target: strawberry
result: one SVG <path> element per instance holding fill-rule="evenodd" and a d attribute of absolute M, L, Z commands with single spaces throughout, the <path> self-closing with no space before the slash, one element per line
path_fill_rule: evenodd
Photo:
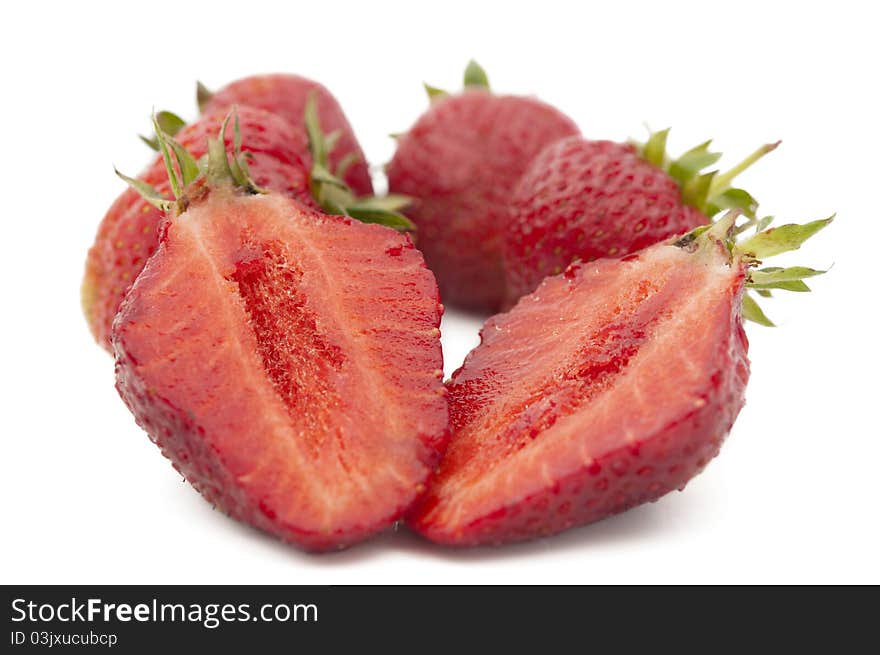
<path fill-rule="evenodd" d="M 159 132 L 179 166 L 168 165 L 176 200 L 170 201 L 141 181 L 128 179 L 145 197 L 168 214 L 158 247 L 128 294 L 113 324 L 112 342 L 116 360 L 117 389 L 139 423 L 183 475 L 207 500 L 234 517 L 311 551 L 341 548 L 367 537 L 397 520 L 423 490 L 447 438 L 447 414 L 439 333 L 441 309 L 436 282 L 409 237 L 384 227 L 321 214 L 279 193 L 258 190 L 237 147 L 231 160 L 221 137 L 210 141 L 205 173 L 188 153 Z"/>
<path fill-rule="evenodd" d="M 336 133 L 336 143 L 330 154 L 330 166 L 358 196 L 373 195 L 372 183 L 366 160 L 352 128 L 336 98 L 321 84 L 312 80 L 292 74 L 270 74 L 250 76 L 230 83 L 213 94 L 201 84 L 198 85 L 198 102 L 202 111 L 228 111 L 233 105 L 247 105 L 267 110 L 284 118 L 301 136 L 305 137 L 304 115 L 308 99 L 313 96 L 317 104 L 317 113 L 323 128 L 329 133 Z M 306 162 L 310 163 L 309 151 L 305 149 L 300 154 Z"/>
<path fill-rule="evenodd" d="M 756 206 L 754 198 L 744 190 L 730 187 L 734 177 L 779 144 L 765 145 L 725 174 L 700 172 L 720 159 L 720 154 L 709 151 L 710 142 L 703 143 L 673 161 L 665 155 L 667 129 L 653 134 L 644 146 L 570 137 L 550 145 L 534 158 L 513 192 L 508 226 L 503 235 L 503 264 L 506 294 L 505 305 L 509 307 L 521 296 L 534 290 L 545 276 L 559 273 L 576 258 L 588 262 L 603 257 L 623 256 L 705 224 L 722 209 L 740 208 L 752 217 Z"/>
<path fill-rule="evenodd" d="M 431 106 L 407 133 L 398 136 L 397 150 L 387 170 L 390 190 L 415 199 L 407 214 L 418 227 L 418 244 L 438 280 L 444 302 L 477 311 L 497 311 L 504 297 L 501 245 L 508 223 L 507 206 L 515 185 L 533 157 L 545 146 L 563 137 L 579 133 L 576 125 L 558 110 L 533 98 L 493 95 L 489 90 L 485 73 L 472 61 L 465 75 L 465 91 L 452 97 L 427 86 L 432 98 Z"/>
<path fill-rule="evenodd" d="M 412 229 L 412 225 L 398 210 L 408 203 L 408 199 L 392 196 L 381 198 L 359 197 L 340 179 L 330 172 L 330 155 L 335 137 L 324 135 L 319 119 L 316 99 L 306 101 L 304 127 L 295 129 L 280 117 L 265 110 L 244 106 L 239 109 L 241 148 L 247 154 L 252 176 L 258 186 L 285 194 L 308 206 L 403 230 Z M 162 211 L 149 204 L 132 189 L 128 189 L 114 203 L 103 219 L 88 257 L 82 291 L 84 313 L 97 342 L 109 349 L 110 326 L 122 300 L 158 243 L 158 229 L 163 219 Z M 181 129 L 182 121 L 168 112 L 161 112 L 154 118 L 156 131 L 167 135 L 165 127 L 171 126 L 174 133 L 179 129 L 179 144 L 198 158 L 206 153 L 208 139 L 217 132 L 226 114 L 212 110 L 195 123 Z M 159 155 L 141 176 L 141 180 L 167 194 L 170 188 L 163 157 Z M 157 140 L 140 137 L 153 147 L 158 148 Z M 302 153 L 308 153 L 309 165 L 302 158 Z"/>
<path fill-rule="evenodd" d="M 767 321 L 745 288 L 807 290 L 803 278 L 820 273 L 803 267 L 754 269 L 758 259 L 795 248 L 832 219 L 765 230 L 737 245 L 733 239 L 734 212 L 709 229 L 705 226 L 676 241 L 663 242 L 624 258 L 573 263 L 562 275 L 549 277 L 509 312 L 489 319 L 481 331 L 482 341 L 448 383 L 453 439 L 425 498 L 409 519 L 413 528 L 433 541 L 456 545 L 495 544 L 541 536 L 595 521 L 681 488 L 715 456 L 742 406 L 749 373 L 748 344 L 741 318 Z"/>

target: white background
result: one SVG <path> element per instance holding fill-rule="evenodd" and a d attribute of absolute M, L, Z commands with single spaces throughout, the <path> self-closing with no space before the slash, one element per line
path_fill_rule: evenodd
<path fill-rule="evenodd" d="M 2 525 L 0 583 L 202 583 L 641 582 L 880 582 L 877 344 L 878 136 L 877 21 L 856 3 L 598 3 L 417 3 L 261 3 L 151 2 L 134 4 L 14 3 L 4 11 L 0 55 L 2 70 L 2 342 Z M 258 72 L 293 71 L 321 80 L 340 98 L 372 163 L 386 162 L 394 149 L 388 133 L 404 130 L 426 106 L 421 82 L 456 89 L 464 64 L 472 55 L 484 65 L 496 90 L 537 94 L 571 114 L 589 137 L 643 137 L 643 125 L 672 126 L 671 147 L 680 150 L 711 136 L 732 162 L 760 143 L 783 138 L 782 147 L 743 179 L 769 213 L 800 221 L 839 213 L 835 224 L 796 255 L 798 263 L 834 269 L 805 294 L 766 303 L 780 328 L 749 327 L 753 368 L 747 404 L 719 458 L 683 492 L 599 524 L 527 545 L 466 551 L 444 551 L 401 530 L 337 555 L 307 556 L 226 518 L 199 498 L 139 430 L 114 390 L 112 359 L 93 344 L 79 309 L 79 287 L 85 255 L 103 212 L 122 188 L 110 165 L 137 172 L 150 156 L 134 133 L 147 131 L 150 108 L 171 108 L 193 119 L 195 79 L 215 88 L 234 78 Z M 454 370 L 476 339 L 477 322 L 450 314 L 443 325 L 447 372 Z"/>

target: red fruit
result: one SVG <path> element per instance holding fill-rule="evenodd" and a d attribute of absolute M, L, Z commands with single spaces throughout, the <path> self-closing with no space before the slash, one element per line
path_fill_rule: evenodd
<path fill-rule="evenodd" d="M 406 214 L 418 227 L 418 245 L 437 278 L 444 302 L 479 311 L 496 310 L 505 296 L 501 256 L 502 239 L 509 222 L 507 206 L 515 185 L 533 157 L 545 146 L 563 137 L 579 133 L 576 125 L 558 110 L 533 98 L 493 95 L 486 89 L 471 86 L 461 94 L 434 98 L 430 109 L 422 115 L 410 130 L 398 138 L 398 148 L 388 168 L 390 191 L 416 198 Z"/>
<path fill-rule="evenodd" d="M 776 252 L 796 246 L 828 221 L 771 230 L 729 251 L 732 219 L 725 219 L 712 230 L 671 243 L 659 244 L 623 259 L 572 264 L 562 275 L 547 278 L 533 294 L 523 297 L 511 312 L 491 318 L 482 329 L 482 341 L 448 383 L 453 439 L 428 493 L 410 520 L 415 529 L 433 541 L 457 545 L 493 544 L 537 537 L 601 519 L 682 487 L 715 456 L 743 404 L 748 374 L 747 341 L 741 322 L 745 286 L 787 288 L 783 277 L 817 273 L 808 269 L 749 269 L 755 258 L 773 250 L 754 239 L 775 240 Z M 748 299 L 748 315 L 754 316 L 754 302 Z"/>
<path fill-rule="evenodd" d="M 709 218 L 723 208 L 740 207 L 752 215 L 756 205 L 753 198 L 741 189 L 729 189 L 733 177 L 777 144 L 766 146 L 726 175 L 698 175 L 701 169 L 717 161 L 720 155 L 708 151 L 708 141 L 671 163 L 664 154 L 667 130 L 655 134 L 641 151 L 631 144 L 587 140 L 581 137 L 570 137 L 550 145 L 534 158 L 519 182 L 513 195 L 508 226 L 503 235 L 504 272 L 507 306 L 511 306 L 519 297 L 534 290 L 547 275 L 558 274 L 576 259 L 589 262 L 602 257 L 617 257 L 626 255 L 709 222 Z"/>
<path fill-rule="evenodd" d="M 127 189 L 113 204 L 103 219 L 88 255 L 82 290 L 83 308 L 91 330 L 99 344 L 109 349 L 111 324 L 124 296 L 158 245 L 160 227 L 164 212 L 146 202 L 134 189 Z M 308 170 L 298 154 L 302 151 L 302 136 L 295 133 L 285 121 L 263 110 L 241 106 L 238 111 L 243 150 L 251 155 L 248 163 L 252 178 L 261 187 L 278 191 L 311 206 L 315 205 L 310 192 Z M 177 135 L 178 141 L 197 158 L 207 153 L 207 139 L 217 134 L 224 118 L 223 114 L 213 112 L 185 128 Z M 163 161 L 159 155 L 139 178 L 166 194 L 171 190 Z M 226 142 L 232 144 L 231 129 Z"/>
<path fill-rule="evenodd" d="M 372 195 L 373 188 L 366 160 L 352 128 L 336 98 L 321 84 L 303 77 L 287 74 L 272 74 L 247 77 L 233 82 L 212 94 L 200 87 L 200 103 L 205 111 L 227 112 L 233 105 L 247 105 L 267 110 L 284 118 L 297 132 L 304 147 L 298 153 L 311 166 L 311 154 L 308 149 L 304 121 L 305 108 L 310 95 L 315 95 L 318 116 L 322 130 L 328 134 L 339 131 L 339 138 L 329 155 L 331 170 L 335 171 L 347 159 L 353 159 L 341 177 L 358 196 Z"/>
<path fill-rule="evenodd" d="M 393 523 L 421 493 L 447 439 L 447 413 L 438 327 L 441 311 L 435 280 L 408 237 L 387 228 L 320 214 L 276 193 L 249 195 L 209 176 L 207 188 L 200 177 L 168 217 L 159 247 L 130 291 L 113 325 L 118 390 L 138 421 L 176 467 L 206 499 L 234 517 L 305 548 L 319 550 L 347 546 Z"/>

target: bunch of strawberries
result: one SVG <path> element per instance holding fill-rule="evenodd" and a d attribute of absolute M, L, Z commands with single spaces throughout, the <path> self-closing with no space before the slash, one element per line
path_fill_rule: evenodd
<path fill-rule="evenodd" d="M 389 194 L 375 197 L 366 159 L 338 102 L 320 83 L 292 75 L 252 76 L 212 93 L 199 85 L 200 118 L 189 125 L 168 111 L 153 115 L 155 161 L 127 189 L 107 211 L 87 260 L 82 303 L 93 334 L 115 356 L 117 388 L 135 418 L 173 464 L 206 499 L 232 516 L 309 550 L 337 549 L 362 540 L 400 520 L 432 541 L 455 545 L 495 544 L 538 537 L 594 521 L 680 489 L 715 456 L 742 406 L 749 373 L 743 318 L 770 325 L 753 295 L 809 290 L 804 280 L 822 272 L 804 267 L 764 267 L 765 258 L 797 248 L 832 219 L 770 227 L 751 194 L 733 185 L 736 176 L 777 145 L 766 145 L 724 173 L 712 168 L 719 158 L 706 141 L 675 159 L 666 154 L 667 131 L 655 132 L 643 145 L 585 139 L 570 118 L 535 98 L 493 94 L 484 70 L 471 61 L 462 91 L 451 94 L 429 86 L 430 108 L 401 136 L 387 170 Z M 488 315 L 479 344 L 445 384 L 440 337 L 441 303 Z"/>

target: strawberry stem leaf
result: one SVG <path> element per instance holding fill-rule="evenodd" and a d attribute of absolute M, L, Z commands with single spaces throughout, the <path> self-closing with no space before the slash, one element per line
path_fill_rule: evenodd
<path fill-rule="evenodd" d="M 742 308 L 742 315 L 745 319 L 767 327 L 775 327 L 775 324 L 768 318 L 759 305 L 750 294 L 746 293 L 743 295 Z"/>
<path fill-rule="evenodd" d="M 641 154 L 644 159 L 655 166 L 662 168 L 665 164 L 666 148 L 667 139 L 670 128 L 651 133 L 648 140 L 644 145 Z"/>
<path fill-rule="evenodd" d="M 209 184 L 213 187 L 221 186 L 235 181 L 234 180 L 229 164 L 225 144 L 222 137 L 208 139 L 208 154 L 206 176 Z"/>
<path fill-rule="evenodd" d="M 360 221 L 366 223 L 377 223 L 394 229 L 400 231 L 415 231 L 415 225 L 403 214 L 399 212 L 380 207 L 373 207 L 369 203 L 363 202 L 349 205 L 345 208 L 347 215 Z"/>
<path fill-rule="evenodd" d="M 806 267 L 798 266 L 785 268 L 775 267 L 769 267 L 750 271 L 750 286 L 757 288 L 770 288 L 775 284 L 799 281 L 811 277 L 823 274 L 827 272 Z"/>
<path fill-rule="evenodd" d="M 759 260 L 797 249 L 808 239 L 831 223 L 835 216 L 811 222 L 802 225 L 794 224 L 789 224 L 767 229 L 756 234 L 737 246 L 738 251 L 754 259 Z"/>
<path fill-rule="evenodd" d="M 381 198 L 371 196 L 357 197 L 343 179 L 346 170 L 359 159 L 357 154 L 349 153 L 341 159 L 335 171 L 330 169 L 329 155 L 342 133 L 338 131 L 325 135 L 320 126 L 316 97 L 314 93 L 307 98 L 304 114 L 304 120 L 313 162 L 310 174 L 310 187 L 312 195 L 322 209 L 328 213 L 348 216 L 366 223 L 378 223 L 399 231 L 415 231 L 415 225 L 399 211 L 411 202 L 404 196 L 392 195 Z"/>
<path fill-rule="evenodd" d="M 722 193 L 714 197 L 709 207 L 709 212 L 714 215 L 724 210 L 738 209 L 748 218 L 753 219 L 758 206 L 757 200 L 745 190 L 737 188 L 730 188 Z"/>
<path fill-rule="evenodd" d="M 426 83 L 422 83 L 430 101 L 435 101 L 433 100 L 449 95 L 446 91 L 440 88 L 432 86 Z"/>
<path fill-rule="evenodd" d="M 325 137 L 321 129 L 318 114 L 316 94 L 313 92 L 309 94 L 306 102 L 304 114 L 304 122 L 306 129 L 310 151 L 315 165 L 327 168 L 328 164 L 328 151 L 326 145 Z"/>
<path fill-rule="evenodd" d="M 669 128 L 655 132 L 650 132 L 646 143 L 636 145 L 642 158 L 649 163 L 667 172 L 678 184 L 682 194 L 682 201 L 700 211 L 709 219 L 725 210 L 738 209 L 749 218 L 754 218 L 758 203 L 752 195 L 743 189 L 730 186 L 736 177 L 778 146 L 780 142 L 763 145 L 734 166 L 722 173 L 715 170 L 704 172 L 721 160 L 721 153 L 710 151 L 711 140 L 704 141 L 676 158 L 669 157 L 666 151 Z"/>
<path fill-rule="evenodd" d="M 182 195 L 182 188 L 180 176 L 171 157 L 171 151 L 168 145 L 168 139 L 161 129 L 154 114 L 152 120 L 160 152 L 164 162 L 173 194 L 178 201 Z"/>
<path fill-rule="evenodd" d="M 338 142 L 342 135 L 342 128 L 335 130 L 329 134 L 325 135 L 325 148 L 328 155 L 333 152 Z"/>
<path fill-rule="evenodd" d="M 169 146 L 172 150 L 179 166 L 183 188 L 187 187 L 198 178 L 201 172 L 198 162 L 195 159 L 182 145 L 175 140 L 169 137 L 167 140 Z"/>
<path fill-rule="evenodd" d="M 750 167 L 764 156 L 777 148 L 781 144 L 781 140 L 771 144 L 767 144 L 760 147 L 736 165 L 727 171 L 718 175 L 714 182 L 712 192 L 716 194 L 729 188 L 733 180 L 740 174 Z"/>
<path fill-rule="evenodd" d="M 349 168 L 360 160 L 360 156 L 355 152 L 348 152 L 338 161 L 336 168 L 336 176 L 340 178 L 344 177 Z"/>
<path fill-rule="evenodd" d="M 200 113 L 204 112 L 205 108 L 212 98 L 214 94 L 200 81 L 196 81 L 196 95 L 197 105 Z"/>
<path fill-rule="evenodd" d="M 703 208 L 708 207 L 709 192 L 716 172 L 712 171 L 689 179 L 681 188 L 682 199 L 684 203 L 694 207 Z M 705 214 L 708 211 L 703 210 Z"/>
<path fill-rule="evenodd" d="M 185 121 L 178 115 L 166 110 L 162 110 L 155 114 L 155 118 L 160 127 L 166 135 L 173 137 L 186 125 Z M 150 137 L 142 135 L 138 135 L 141 140 L 154 151 L 159 151 L 159 144 L 156 136 Z"/>
<path fill-rule="evenodd" d="M 248 165 L 245 157 L 242 153 L 242 141 L 239 117 L 237 111 L 233 107 L 233 155 L 229 163 L 229 167 L 234 181 L 237 186 L 252 193 L 261 193 L 265 191 L 258 188 L 255 182 L 251 179 Z M 220 139 L 225 145 L 225 130 L 229 119 L 228 115 L 221 129 Z"/>
<path fill-rule="evenodd" d="M 718 161 L 721 157 L 720 153 L 712 152 L 708 150 L 712 140 L 708 140 L 681 155 L 679 158 L 670 163 L 668 171 L 671 176 L 678 181 L 680 185 L 685 183 L 691 179 L 702 170 Z"/>
<path fill-rule="evenodd" d="M 132 187 L 146 202 L 164 212 L 168 211 L 175 204 L 175 200 L 166 198 L 159 193 L 153 186 L 142 180 L 130 177 L 122 173 L 114 167 L 115 174 Z"/>
<path fill-rule="evenodd" d="M 464 84 L 465 88 L 470 87 L 480 87 L 489 90 L 490 88 L 488 77 L 485 71 L 475 60 L 471 59 L 467 65 L 464 74 Z"/>
<path fill-rule="evenodd" d="M 175 207 L 182 211 L 191 200 L 186 195 L 190 186 L 202 177 L 206 178 L 210 187 L 231 184 L 250 193 L 264 193 L 250 177 L 246 157 L 249 153 L 241 153 L 242 142 L 237 111 L 234 106 L 224 119 L 217 137 L 208 139 L 208 153 L 198 161 L 183 146 L 162 129 L 157 114 L 152 117 L 157 143 L 175 199 L 166 199 L 153 187 L 144 181 L 128 177 L 116 170 L 117 175 L 138 192 L 147 202 L 165 212 Z M 228 123 L 234 119 L 233 151 L 231 162 L 227 152 L 225 135 Z"/>

